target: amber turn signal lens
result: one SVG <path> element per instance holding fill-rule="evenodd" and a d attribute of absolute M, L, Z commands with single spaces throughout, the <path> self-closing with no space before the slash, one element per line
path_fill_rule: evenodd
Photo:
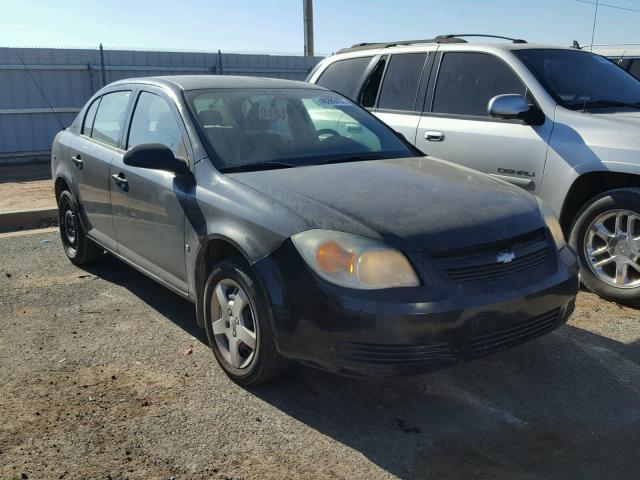
<path fill-rule="evenodd" d="M 331 241 L 327 241 L 317 247 L 316 256 L 316 261 L 319 268 L 328 273 L 345 272 L 354 273 L 356 254 L 343 249 L 337 242 Z"/>

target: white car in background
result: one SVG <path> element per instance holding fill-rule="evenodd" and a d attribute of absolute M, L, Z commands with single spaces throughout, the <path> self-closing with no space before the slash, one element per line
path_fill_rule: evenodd
<path fill-rule="evenodd" d="M 316 66 L 307 79 L 345 95 L 371 111 L 426 154 L 476 169 L 519 186 L 537 195 L 559 215 L 564 233 L 580 258 L 582 282 L 590 289 L 607 298 L 623 303 L 640 305 L 640 81 L 608 59 L 581 49 L 529 44 L 523 40 L 497 37 L 502 43 L 469 43 L 462 38 L 486 35 L 445 35 L 433 39 L 355 45 L 325 59 Z M 362 132 L 338 119 L 331 128 L 356 139 Z"/>

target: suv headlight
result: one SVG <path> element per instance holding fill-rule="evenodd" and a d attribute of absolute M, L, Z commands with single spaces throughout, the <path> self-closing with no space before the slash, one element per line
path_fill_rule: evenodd
<path fill-rule="evenodd" d="M 538 203 L 540 212 L 548 229 L 549 229 L 552 235 L 558 250 L 563 249 L 566 245 L 564 235 L 558 219 L 554 211 L 543 202 L 542 200 L 538 199 Z"/>
<path fill-rule="evenodd" d="M 357 289 L 380 289 L 398 287 L 411 287 L 421 285 L 416 272 L 402 253 L 374 240 L 342 232 L 318 229 L 313 229 L 299 233 L 291 237 L 293 242 L 305 261 L 312 269 L 316 273 L 324 279 L 332 283 L 345 287 Z"/>

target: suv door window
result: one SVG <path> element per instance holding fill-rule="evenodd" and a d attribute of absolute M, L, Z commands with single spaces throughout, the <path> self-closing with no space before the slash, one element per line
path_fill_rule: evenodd
<path fill-rule="evenodd" d="M 337 61 L 329 65 L 321 75 L 317 82 L 320 85 L 337 92 L 353 100 L 361 77 L 373 57 L 367 56 Z"/>
<path fill-rule="evenodd" d="M 108 93 L 103 96 L 99 105 L 91 134 L 91 137 L 104 142 L 113 146 L 117 146 L 120 133 L 124 124 L 131 91 L 117 91 L 119 92 Z"/>
<path fill-rule="evenodd" d="M 632 75 L 638 79 L 640 79 L 640 59 L 635 59 L 631 61 L 628 71 L 632 74 Z"/>
<path fill-rule="evenodd" d="M 177 155 L 182 148 L 182 141 L 180 129 L 174 114 L 166 100 L 160 96 L 155 94 L 142 91 L 137 101 L 131 122 L 128 141 L 127 148 L 142 144 L 157 143 L 165 145 L 169 148 Z"/>
<path fill-rule="evenodd" d="M 518 94 L 525 95 L 527 89 L 512 70 L 501 60 L 489 54 L 465 52 L 445 53 L 440 65 L 434 96 L 432 111 L 436 113 L 488 117 L 488 103 L 495 96 L 503 94 Z"/>
<path fill-rule="evenodd" d="M 370 108 L 374 107 L 377 98 L 380 85 L 385 68 L 387 58 L 382 58 L 378 63 L 366 82 L 362 92 L 361 103 L 363 107 Z"/>
<path fill-rule="evenodd" d="M 96 114 L 97 109 L 100 102 L 100 97 L 95 99 L 88 109 L 84 118 L 82 129 L 82 135 L 89 136 L 90 138 L 92 130 L 94 121 Z"/>
<path fill-rule="evenodd" d="M 391 109 L 398 110 L 413 111 L 423 68 L 427 57 L 427 53 L 409 53 L 392 55 L 384 76 L 377 107 L 384 109 Z"/>

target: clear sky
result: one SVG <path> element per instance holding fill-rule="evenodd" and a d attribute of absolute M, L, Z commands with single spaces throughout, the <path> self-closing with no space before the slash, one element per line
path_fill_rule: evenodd
<path fill-rule="evenodd" d="M 274 53 L 301 53 L 303 49 L 302 0 L 84 0 L 0 0 L 0 46 L 93 47 L 100 43 L 110 47 L 150 48 L 155 49 Z M 582 44 L 590 42 L 595 0 L 314 0 L 316 53 L 330 53 L 342 47 L 360 42 L 427 38 L 444 33 L 490 33 L 524 38 L 532 42 L 554 43 L 568 45 L 575 39 Z M 640 42 L 640 0 L 601 0 L 594 43 Z"/>

